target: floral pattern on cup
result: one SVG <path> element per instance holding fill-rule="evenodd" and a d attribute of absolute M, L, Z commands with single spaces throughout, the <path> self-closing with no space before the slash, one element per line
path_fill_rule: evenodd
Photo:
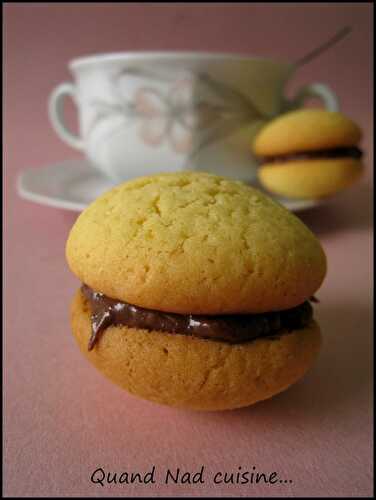
<path fill-rule="evenodd" d="M 152 77 L 157 81 L 164 77 L 146 70 L 127 68 L 112 79 L 114 102 L 106 102 L 102 100 L 92 100 L 91 105 L 97 110 L 89 128 L 89 133 L 103 120 L 117 116 L 123 118 L 122 124 L 111 131 L 110 136 L 136 120 L 139 128 L 138 135 L 143 144 L 152 147 L 158 147 L 167 142 L 172 150 L 177 153 L 193 155 L 211 143 L 222 140 L 242 127 L 268 118 L 258 110 L 249 97 L 204 73 L 194 74 L 170 82 L 167 91 L 161 92 L 156 84 L 154 88 L 148 84 L 137 87 L 131 96 L 122 96 L 119 87 L 119 78 L 145 78 L 149 82 Z"/>
<path fill-rule="evenodd" d="M 172 87 L 165 98 L 159 91 L 152 88 L 139 88 L 134 94 L 135 109 L 140 119 L 140 124 L 139 135 L 144 144 L 156 147 L 167 141 L 175 152 L 184 153 L 191 150 L 192 146 L 192 130 L 195 125 L 196 119 L 199 116 L 193 112 L 189 104 L 189 97 L 191 86 L 191 81 L 180 80 Z"/>

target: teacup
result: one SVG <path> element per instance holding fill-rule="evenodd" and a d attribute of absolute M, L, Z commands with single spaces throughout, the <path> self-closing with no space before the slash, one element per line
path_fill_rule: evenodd
<path fill-rule="evenodd" d="M 49 98 L 49 112 L 52 125 L 61 139 L 74 148 L 83 151 L 94 167 L 116 181 L 149 174 L 187 169 L 202 170 L 249 180 L 253 176 L 256 163 L 250 148 L 252 139 L 262 125 L 279 114 L 302 106 L 305 98 L 313 96 L 320 97 L 328 110 L 338 110 L 337 97 L 326 85 L 317 83 L 303 87 L 294 99 L 288 100 L 284 95 L 284 87 L 297 68 L 292 64 L 261 58 L 230 54 L 174 52 L 126 52 L 87 56 L 70 61 L 69 67 L 75 78 L 75 83 L 63 83 L 56 87 Z M 75 135 L 64 123 L 63 105 L 65 96 L 70 96 L 78 107 L 79 135 Z"/>

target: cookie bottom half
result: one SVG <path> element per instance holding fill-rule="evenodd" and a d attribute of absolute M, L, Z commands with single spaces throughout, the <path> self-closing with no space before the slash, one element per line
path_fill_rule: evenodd
<path fill-rule="evenodd" d="M 112 381 L 134 395 L 158 403 L 182 408 L 198 410 L 222 410 L 244 407 L 268 398 L 286 389 L 302 377 L 313 363 L 320 349 L 321 337 L 318 325 L 313 321 L 304 329 L 283 334 L 279 337 L 263 338 L 241 344 L 230 344 L 162 332 L 142 330 L 123 326 L 112 326 L 107 328 L 92 351 L 88 351 L 88 343 L 91 332 L 90 308 L 80 289 L 75 296 L 71 309 L 71 320 L 73 333 L 82 352 L 96 368 Z"/>
<path fill-rule="evenodd" d="M 358 180 L 363 170 L 363 166 L 361 161 L 357 159 L 341 159 L 334 159 L 298 160 L 287 162 L 265 164 L 259 168 L 258 173 L 259 180 L 264 187 L 273 193 L 292 198 L 319 198 L 332 195 L 348 187 Z"/>

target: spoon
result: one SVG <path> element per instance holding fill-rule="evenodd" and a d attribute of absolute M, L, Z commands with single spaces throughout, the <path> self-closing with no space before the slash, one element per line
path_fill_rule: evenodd
<path fill-rule="evenodd" d="M 332 37 L 327 41 L 305 55 L 296 61 L 295 62 L 295 67 L 300 67 L 310 62 L 317 57 L 336 44 L 345 37 L 352 31 L 352 27 L 346 26 L 340 30 Z"/>

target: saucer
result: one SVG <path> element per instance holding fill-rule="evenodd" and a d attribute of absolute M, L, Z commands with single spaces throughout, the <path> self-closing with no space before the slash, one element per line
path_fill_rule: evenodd
<path fill-rule="evenodd" d="M 18 177 L 17 188 L 20 197 L 36 203 L 74 211 L 81 211 L 100 195 L 115 186 L 116 182 L 112 181 L 93 168 L 87 160 L 77 159 L 58 163 L 40 168 L 36 168 L 24 170 Z M 282 198 L 266 193 L 272 198 L 279 202 L 291 211 L 296 212 L 311 208 L 320 204 L 319 200 L 293 200 Z M 260 191 L 266 192 L 257 182 L 252 182 L 253 186 L 257 187 Z M 141 171 L 140 175 L 147 175 Z"/>

